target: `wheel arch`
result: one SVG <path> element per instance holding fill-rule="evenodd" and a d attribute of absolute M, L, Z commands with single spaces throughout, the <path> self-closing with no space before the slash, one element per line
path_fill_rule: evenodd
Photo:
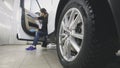
<path fill-rule="evenodd" d="M 55 21 L 55 33 L 56 35 L 58 23 L 60 15 L 65 6 L 69 1 L 70 0 L 60 0 L 59 4 L 58 5 L 56 16 Z"/>

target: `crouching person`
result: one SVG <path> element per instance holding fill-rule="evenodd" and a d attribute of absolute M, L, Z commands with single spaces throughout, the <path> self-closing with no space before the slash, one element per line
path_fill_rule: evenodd
<path fill-rule="evenodd" d="M 36 48 L 36 46 L 40 37 L 45 36 L 45 41 L 44 39 L 42 47 L 47 47 L 47 41 L 46 43 L 47 39 L 46 37 L 48 33 L 47 32 L 47 28 L 48 18 L 48 14 L 45 8 L 43 8 L 40 10 L 41 14 L 40 12 L 40 17 L 37 17 L 33 19 L 39 20 L 42 25 L 42 27 L 38 29 L 38 30 L 35 35 L 34 40 L 32 44 L 33 45 L 31 45 L 27 48 L 25 49 L 28 50 L 35 50 Z"/>

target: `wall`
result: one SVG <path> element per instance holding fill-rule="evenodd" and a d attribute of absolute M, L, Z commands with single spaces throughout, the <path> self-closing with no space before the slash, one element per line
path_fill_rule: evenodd
<path fill-rule="evenodd" d="M 5 1 L 1 0 L 0 1 L 0 45 L 5 44 L 26 44 L 26 42 L 24 41 L 20 41 L 16 39 L 17 29 L 17 23 L 18 23 L 17 19 L 19 15 L 18 11 L 20 10 L 19 4 L 19 0 L 3 0 Z"/>

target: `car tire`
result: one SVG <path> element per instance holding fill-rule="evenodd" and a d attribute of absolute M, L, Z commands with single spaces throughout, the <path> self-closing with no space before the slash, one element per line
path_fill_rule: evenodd
<path fill-rule="evenodd" d="M 57 51 L 59 59 L 64 68 L 104 68 L 107 64 L 108 62 L 112 61 L 113 58 L 115 58 L 115 53 L 117 50 L 116 46 L 112 46 L 114 45 L 117 45 L 117 38 L 115 34 L 113 34 L 114 31 L 113 30 L 109 31 L 104 31 L 108 29 L 106 29 L 102 31 L 103 28 L 101 28 L 101 30 L 97 27 L 96 23 L 98 23 L 95 17 L 95 14 L 97 18 L 97 14 L 94 13 L 94 11 L 87 0 L 70 0 L 65 6 L 60 15 L 60 16 L 57 29 L 57 35 L 56 33 L 57 39 Z M 74 21 L 77 18 L 78 14 L 81 21 L 76 23 Z M 98 25 L 102 27 L 102 24 L 100 24 Z M 97 34 L 100 32 L 102 32 L 102 34 Z M 73 30 L 73 33 L 77 33 L 73 35 L 72 32 Z M 74 22 L 73 24 L 70 23 Z M 73 14 L 73 16 L 70 15 Z M 71 21 L 68 20 L 72 19 L 71 20 Z M 111 32 L 113 32 L 112 33 L 108 33 Z M 72 17 L 73 19 L 70 18 Z M 74 44 L 76 45 L 71 45 Z M 72 13 L 73 12 L 75 13 Z M 76 25 L 73 25 L 74 24 Z M 74 26 L 71 26 L 72 25 Z"/>

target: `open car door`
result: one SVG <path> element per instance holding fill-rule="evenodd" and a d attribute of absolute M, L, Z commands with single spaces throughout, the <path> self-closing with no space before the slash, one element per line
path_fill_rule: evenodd
<path fill-rule="evenodd" d="M 38 1 L 28 0 L 21 0 L 20 4 L 21 10 L 21 22 L 19 22 L 18 27 L 17 38 L 20 40 L 33 40 L 33 39 L 35 35 L 36 30 L 38 29 L 38 25 L 35 23 L 39 21 L 37 21 L 32 17 L 38 17 L 39 15 L 39 10 L 40 10 L 38 6 Z M 34 10 L 33 9 L 32 11 L 33 7 L 35 7 Z"/>
<path fill-rule="evenodd" d="M 55 20 L 55 16 L 57 8 L 56 4 L 57 5 L 59 1 L 60 0 L 57 0 L 53 2 L 53 0 L 21 0 L 20 5 L 21 9 L 20 14 L 21 12 L 21 22 L 19 22 L 18 27 L 17 38 L 20 40 L 33 40 L 33 39 L 35 35 L 35 31 L 38 27 L 35 22 L 38 22 L 31 17 L 37 17 L 38 16 L 40 12 L 40 8 L 45 8 L 47 11 L 49 15 L 48 20 L 48 34 L 52 34 L 50 33 L 54 32 L 55 26 L 54 28 Z M 36 13 L 37 11 L 37 15 Z"/>

